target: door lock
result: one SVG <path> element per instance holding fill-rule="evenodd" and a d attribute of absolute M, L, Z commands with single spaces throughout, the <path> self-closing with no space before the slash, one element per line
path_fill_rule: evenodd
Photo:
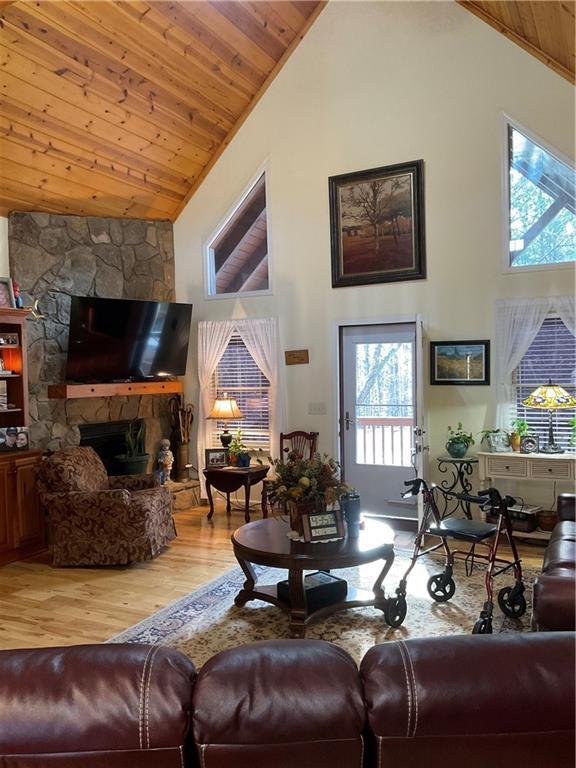
<path fill-rule="evenodd" d="M 344 419 L 346 431 L 348 431 L 350 427 L 351 424 L 355 424 L 356 422 L 354 419 L 350 418 L 349 412 L 347 410 L 345 414 L 345 419 Z"/>

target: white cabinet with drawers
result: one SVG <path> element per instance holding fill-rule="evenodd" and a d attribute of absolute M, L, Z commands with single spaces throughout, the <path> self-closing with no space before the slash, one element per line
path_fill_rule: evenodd
<path fill-rule="evenodd" d="M 514 452 L 498 453 L 479 452 L 478 455 L 480 480 L 500 478 L 514 480 L 538 480 L 569 481 L 575 478 L 576 456 L 569 454 L 523 454 Z"/>
<path fill-rule="evenodd" d="M 505 479 L 522 482 L 529 481 L 539 481 L 568 482 L 573 484 L 576 477 L 576 457 L 572 454 L 523 454 L 514 452 L 498 453 L 478 452 L 479 481 Z M 515 532 L 515 537 L 536 540 L 541 540 L 544 544 L 550 537 L 550 532 L 538 530 L 529 533 Z"/>

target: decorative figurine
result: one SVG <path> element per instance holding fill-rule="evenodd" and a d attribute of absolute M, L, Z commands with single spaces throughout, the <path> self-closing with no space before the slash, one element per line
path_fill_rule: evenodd
<path fill-rule="evenodd" d="M 20 285 L 17 281 L 13 280 L 12 281 L 13 292 L 15 304 L 15 308 L 23 308 L 23 300 L 20 294 Z"/>
<path fill-rule="evenodd" d="M 161 480 L 161 484 L 163 484 L 170 479 L 170 476 L 174 460 L 174 456 L 170 448 L 170 442 L 167 438 L 160 441 L 160 448 L 157 461 L 160 469 Z"/>

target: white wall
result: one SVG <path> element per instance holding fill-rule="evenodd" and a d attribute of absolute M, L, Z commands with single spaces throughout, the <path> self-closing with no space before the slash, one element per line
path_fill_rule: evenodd
<path fill-rule="evenodd" d="M 501 267 L 501 185 L 502 115 L 504 111 L 567 155 L 574 156 L 574 90 L 569 83 L 453 2 L 336 2 L 328 6 L 176 222 L 174 229 L 178 299 L 194 302 L 194 320 L 277 314 L 280 318 L 283 349 L 310 348 L 310 365 L 287 367 L 287 426 L 319 430 L 321 450 L 336 450 L 334 322 L 419 312 L 424 315 L 428 339 L 494 339 L 493 312 L 495 298 L 567 293 L 574 286 L 572 269 L 503 275 Z M 338 289 L 331 289 L 328 189 L 328 176 L 413 160 L 425 160 L 425 197 L 428 280 Z M 203 300 L 202 245 L 265 158 L 269 163 L 271 247 L 274 296 L 240 300 Z M 491 387 L 425 387 L 433 457 L 442 450 L 447 424 L 460 420 L 473 432 L 492 426 Z M 327 402 L 328 416 L 309 416 L 308 402 Z M 192 401 L 198 401 L 194 362 L 187 386 Z"/>
<path fill-rule="evenodd" d="M 8 218 L 0 216 L 0 277 L 9 276 L 8 241 Z"/>

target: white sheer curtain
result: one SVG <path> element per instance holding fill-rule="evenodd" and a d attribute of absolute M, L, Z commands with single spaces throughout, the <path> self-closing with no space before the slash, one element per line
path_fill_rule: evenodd
<path fill-rule="evenodd" d="M 200 321 L 198 328 L 198 373 L 200 393 L 198 419 L 197 442 L 199 477 L 201 488 L 201 497 L 206 498 L 205 480 L 202 471 L 205 465 L 205 449 L 210 446 L 209 436 L 211 429 L 207 417 L 212 407 L 211 396 L 211 383 L 212 377 L 227 347 L 235 328 L 234 322 L 229 320 L 222 321 Z"/>
<path fill-rule="evenodd" d="M 271 455 L 275 455 L 275 449 L 279 442 L 279 435 L 282 430 L 283 422 L 283 416 L 284 394 L 281 386 L 279 358 L 279 327 L 278 318 L 265 318 L 261 319 L 248 319 L 241 321 L 236 321 L 236 328 L 248 350 L 261 371 L 270 383 L 269 397 L 270 401 L 270 449 Z"/>
<path fill-rule="evenodd" d="M 574 296 L 561 296 L 553 298 L 553 305 L 560 318 L 572 334 L 572 335 L 576 337 L 576 301 Z"/>
<path fill-rule="evenodd" d="M 509 428 L 511 419 L 514 415 L 515 397 L 513 382 L 513 374 L 532 343 L 545 319 L 552 311 L 556 311 L 572 333 L 574 333 L 574 297 L 557 297 L 535 298 L 511 300 L 500 300 L 496 301 L 495 357 L 496 400 L 497 404 L 496 423 L 500 428 Z"/>
<path fill-rule="evenodd" d="M 279 442 L 279 434 L 283 429 L 284 395 L 280 374 L 279 356 L 280 352 L 278 318 L 229 320 L 217 321 L 200 321 L 198 329 L 198 373 L 200 389 L 197 440 L 199 478 L 201 486 L 201 498 L 207 498 L 204 477 L 202 470 L 205 465 L 205 449 L 210 447 L 210 436 L 212 428 L 207 418 L 212 406 L 211 397 L 212 377 L 227 347 L 234 332 L 238 332 L 252 357 L 264 375 L 270 381 L 270 431 L 271 451 Z"/>

